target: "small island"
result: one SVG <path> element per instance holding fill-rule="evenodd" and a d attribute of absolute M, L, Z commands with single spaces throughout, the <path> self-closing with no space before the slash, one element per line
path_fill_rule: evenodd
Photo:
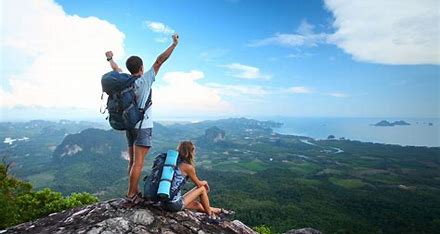
<path fill-rule="evenodd" d="M 386 127 L 401 126 L 410 125 L 410 124 L 402 120 L 398 121 L 390 122 L 386 120 L 383 120 L 379 122 L 373 125 L 375 126 L 382 127 Z"/>

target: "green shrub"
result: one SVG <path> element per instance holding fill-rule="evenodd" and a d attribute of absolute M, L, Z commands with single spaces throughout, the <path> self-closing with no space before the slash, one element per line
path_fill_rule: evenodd
<path fill-rule="evenodd" d="M 48 188 L 38 191 L 32 191 L 32 186 L 28 183 L 17 179 L 9 175 L 8 174 L 8 166 L 0 163 L 0 229 L 6 228 L 23 222 L 34 220 L 52 213 L 97 202 L 98 198 L 88 193 L 73 193 L 69 196 L 65 197 L 59 192 L 55 192 Z"/>
<path fill-rule="evenodd" d="M 275 233 L 270 229 L 271 228 L 265 225 L 260 225 L 253 228 L 253 229 L 260 234 L 273 234 Z"/>

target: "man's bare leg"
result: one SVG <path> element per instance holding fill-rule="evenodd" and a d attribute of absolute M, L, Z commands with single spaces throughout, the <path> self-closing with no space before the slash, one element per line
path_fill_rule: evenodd
<path fill-rule="evenodd" d="M 140 176 L 143 168 L 144 159 L 147 154 L 148 154 L 149 148 L 149 147 L 135 145 L 134 148 L 134 161 L 130 171 L 129 184 L 127 196 L 132 197 L 138 193 L 139 191 L 138 185 Z"/>
<path fill-rule="evenodd" d="M 129 159 L 128 166 L 128 170 L 127 172 L 129 177 L 130 177 L 130 173 L 133 165 L 134 159 L 134 148 L 135 147 L 131 146 L 129 147 L 128 148 Z"/>

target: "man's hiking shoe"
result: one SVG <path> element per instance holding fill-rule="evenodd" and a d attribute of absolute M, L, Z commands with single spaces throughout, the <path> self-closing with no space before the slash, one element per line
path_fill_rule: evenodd
<path fill-rule="evenodd" d="M 131 208 L 143 202 L 145 200 L 142 198 L 142 194 L 139 192 L 140 193 L 133 195 L 135 196 L 129 197 L 127 196 L 123 205 L 121 205 L 125 208 Z"/>
<path fill-rule="evenodd" d="M 221 208 L 220 213 L 217 215 L 223 220 L 230 220 L 234 217 L 235 213 L 236 212 L 232 210 L 228 210 Z"/>

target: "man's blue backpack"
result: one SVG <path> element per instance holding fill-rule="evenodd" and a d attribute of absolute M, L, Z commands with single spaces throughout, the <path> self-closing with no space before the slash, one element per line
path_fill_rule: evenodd
<path fill-rule="evenodd" d="M 151 90 L 144 109 L 140 109 L 137 102 L 134 90 L 134 83 L 137 78 L 131 75 L 114 71 L 110 71 L 102 76 L 101 83 L 103 92 L 108 93 L 107 108 L 109 115 L 109 123 L 112 128 L 118 130 L 126 130 L 133 129 L 138 122 L 141 120 L 140 129 L 144 115 L 144 111 L 148 109 L 151 105 Z"/>
<path fill-rule="evenodd" d="M 178 193 L 184 185 L 186 181 L 178 166 L 180 162 L 180 158 L 177 158 L 176 164 L 170 165 L 166 163 L 167 159 L 167 153 L 162 153 L 157 155 L 154 161 L 150 175 L 144 176 L 144 197 L 149 200 L 154 201 L 171 201 Z M 161 193 L 159 188 L 164 176 L 164 167 L 172 168 L 172 172 L 171 179 L 165 179 L 170 183 L 167 187 L 169 191 L 166 197 Z M 171 152 L 169 150 L 168 154 Z"/>

